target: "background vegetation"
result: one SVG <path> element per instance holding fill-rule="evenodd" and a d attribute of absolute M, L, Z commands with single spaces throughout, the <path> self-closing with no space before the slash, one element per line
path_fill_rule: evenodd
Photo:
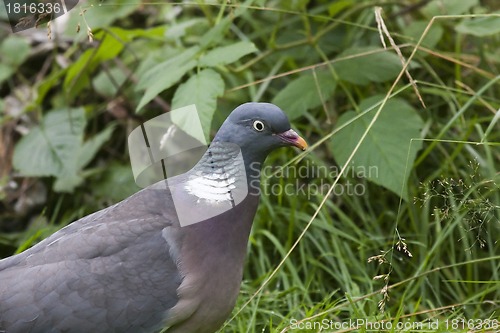
<path fill-rule="evenodd" d="M 267 160 L 269 166 L 282 166 L 264 174 L 264 193 L 252 233 L 242 289 L 235 311 L 222 332 L 301 332 L 325 319 L 351 326 L 329 327 L 325 330 L 366 331 L 351 324 L 358 319 L 386 325 L 389 331 L 408 331 L 420 324 L 432 331 L 492 332 L 500 311 L 500 176 L 498 169 L 500 158 L 500 13 L 497 1 L 462 0 L 400 1 L 343 0 L 335 1 L 208 1 L 165 3 L 134 0 L 83 1 L 67 15 L 35 29 L 13 34 L 1 7 L 0 82 L 0 257 L 20 252 L 70 222 L 120 200 L 138 190 L 132 176 L 126 143 L 129 132 L 145 121 L 174 108 L 196 103 L 210 138 L 234 106 L 247 101 L 272 101 L 286 111 L 294 125 L 313 147 L 301 155 L 289 149 L 276 152 Z M 297 189 L 296 193 L 284 193 L 280 188 Z M 375 165 L 377 173 L 361 172 Z M 353 186 L 363 193 L 346 193 Z M 291 170 L 307 170 L 301 175 Z"/>

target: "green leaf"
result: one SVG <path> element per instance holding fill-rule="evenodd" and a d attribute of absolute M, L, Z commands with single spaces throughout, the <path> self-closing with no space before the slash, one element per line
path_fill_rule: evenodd
<path fill-rule="evenodd" d="M 11 76 L 16 70 L 14 67 L 1 63 L 0 64 L 0 84 Z"/>
<path fill-rule="evenodd" d="M 313 73 L 310 72 L 292 81 L 276 95 L 272 102 L 281 108 L 289 117 L 292 120 L 301 116 L 307 112 L 307 110 L 320 106 L 322 103 L 318 87 L 320 87 L 322 96 L 325 100 L 331 97 L 336 87 L 336 82 L 329 71 L 317 71 L 315 80 Z"/>
<path fill-rule="evenodd" d="M 106 6 L 96 5 L 90 7 L 86 7 L 87 11 L 85 14 L 85 17 L 88 24 L 94 30 L 101 27 L 105 27 L 110 25 L 114 21 L 120 18 L 128 17 L 132 13 L 142 4 L 140 0 L 106 0 L 105 5 Z"/>
<path fill-rule="evenodd" d="M 140 77 L 136 89 L 140 90 L 145 89 L 145 92 L 135 111 L 138 112 L 149 102 L 161 92 L 169 88 L 179 81 L 187 72 L 195 67 L 198 62 L 194 59 L 199 50 L 199 47 L 193 47 L 186 50 L 175 57 L 158 64 L 147 71 Z"/>
<path fill-rule="evenodd" d="M 22 138 L 16 146 L 13 158 L 14 167 L 18 170 L 25 176 L 56 176 L 63 171 L 64 165 L 74 157 L 74 153 L 80 147 L 82 139 L 82 135 L 86 122 L 83 108 L 65 109 L 48 112 L 44 117 L 40 125 L 32 129 L 27 135 Z"/>
<path fill-rule="evenodd" d="M 16 36 L 8 36 L 0 45 L 0 54 L 1 62 L 9 66 L 16 67 L 23 63 L 29 55 L 30 50 L 30 46 L 29 41 L 25 38 L 20 37 Z"/>
<path fill-rule="evenodd" d="M 224 18 L 216 25 L 209 30 L 202 36 L 201 36 L 199 45 L 201 49 L 205 49 L 213 45 L 219 44 L 223 40 L 225 35 L 228 31 L 232 20 L 229 15 Z"/>
<path fill-rule="evenodd" d="M 420 130 L 423 126 L 423 121 L 413 108 L 404 99 L 394 98 L 389 100 L 358 150 L 349 164 L 348 174 L 352 174 L 352 167 L 356 174 L 361 174 L 369 180 L 390 190 L 408 201 L 407 180 L 418 150 L 423 146 L 421 141 L 411 141 L 411 139 L 420 138 Z M 371 111 L 347 126 L 334 136 L 331 142 L 331 148 L 336 160 L 340 165 L 344 165 L 363 134 L 378 108 L 378 106 Z M 381 96 L 375 96 L 363 101 L 360 105 L 360 110 L 367 110 L 384 98 Z M 337 127 L 339 127 L 357 116 L 356 112 L 350 110 L 339 117 Z"/>
<path fill-rule="evenodd" d="M 434 23 L 430 28 L 421 45 L 422 45 L 428 48 L 433 49 L 441 39 L 443 35 L 443 28 L 438 24 Z M 413 38 L 413 42 L 416 44 L 421 37 L 429 22 L 427 21 L 412 21 L 408 26 L 403 29 L 403 33 L 408 36 Z M 422 52 L 423 55 L 427 55 L 427 53 Z"/>
<path fill-rule="evenodd" d="M 465 14 L 469 12 L 471 8 L 479 4 L 479 0 L 459 0 L 461 1 L 453 0 L 433 0 L 426 5 L 422 10 L 422 13 L 426 16 L 430 18 L 434 16 L 441 15 L 456 15 Z"/>
<path fill-rule="evenodd" d="M 158 26 L 153 28 L 145 29 L 141 28 L 137 29 L 123 29 L 115 27 L 113 27 L 110 31 L 123 30 L 126 35 L 128 36 L 128 40 L 131 40 L 139 37 L 157 40 L 163 40 L 165 36 L 167 30 L 167 26 Z"/>
<path fill-rule="evenodd" d="M 341 80 L 353 83 L 359 85 L 366 85 L 372 82 L 385 82 L 394 79 L 398 75 L 402 68 L 402 64 L 397 55 L 390 51 L 386 51 L 381 48 L 373 47 L 355 47 L 346 50 L 339 55 L 338 58 L 348 57 L 355 55 L 359 56 L 349 59 L 339 61 L 334 63 L 333 66 Z"/>
<path fill-rule="evenodd" d="M 119 28 L 110 29 L 111 33 L 101 32 L 95 35 L 96 39 L 101 41 L 97 49 L 93 48 L 85 51 L 74 64 L 69 67 L 64 81 L 64 88 L 69 91 L 74 95 L 78 94 L 83 88 L 88 86 L 90 79 L 90 74 L 103 62 L 115 58 L 122 50 L 124 48 L 125 42 L 129 41 L 127 31 Z"/>
<path fill-rule="evenodd" d="M 64 29 L 64 35 L 71 37 L 81 36 L 82 38 L 86 38 L 86 32 L 83 27 L 89 26 L 95 33 L 99 28 L 108 27 L 116 20 L 122 18 L 127 17 L 136 10 L 141 4 L 141 0 L 108 0 L 104 1 L 90 1 L 94 3 L 85 6 L 84 13 L 77 7 L 69 12 L 67 24 L 68 27 L 76 27 L 79 23 L 82 28 L 80 32 L 77 32 L 76 29 Z"/>
<path fill-rule="evenodd" d="M 30 49 L 30 45 L 28 40 L 22 37 L 12 36 L 8 36 L 0 45 L 0 84 L 14 74 L 19 66 L 26 60 L 29 55 Z"/>
<path fill-rule="evenodd" d="M 483 37 L 495 35 L 500 33 L 500 17 L 495 17 L 487 17 L 468 19 L 463 20 L 460 24 L 455 27 L 456 31 L 464 34 L 468 34 L 479 37 Z"/>
<path fill-rule="evenodd" d="M 103 71 L 98 74 L 93 81 L 93 85 L 96 91 L 104 96 L 113 97 L 121 86 L 127 79 L 127 75 L 122 68 L 116 67 L 107 71 Z"/>
<path fill-rule="evenodd" d="M 193 18 L 187 20 L 183 22 L 180 22 L 174 25 L 170 25 L 168 29 L 165 32 L 164 37 L 167 39 L 171 40 L 175 40 L 177 39 L 185 36 L 187 31 L 194 26 L 205 22 L 205 19 L 199 18 Z"/>
<path fill-rule="evenodd" d="M 36 84 L 37 93 L 35 94 L 36 98 L 34 103 L 41 106 L 45 100 L 47 94 L 54 86 L 59 85 L 63 77 L 67 71 L 67 69 L 54 69 L 52 72 Z"/>
<path fill-rule="evenodd" d="M 342 11 L 349 7 L 353 6 L 356 2 L 352 0 L 339 0 L 334 2 L 328 7 L 328 13 L 330 17 L 334 17 L 335 16 Z"/>
<path fill-rule="evenodd" d="M 109 140 L 115 128 L 115 124 L 109 126 L 101 132 L 96 135 L 84 143 L 80 150 L 79 150 L 77 159 L 78 163 L 78 168 L 82 169 L 91 161 L 98 151 L 101 146 L 107 141 Z"/>
<path fill-rule="evenodd" d="M 157 47 L 146 49 L 151 44 L 141 39 L 134 41 L 131 45 L 136 51 L 134 57 L 139 57 L 140 62 L 136 69 L 135 69 L 134 73 L 140 81 L 146 74 L 151 75 L 155 75 L 155 72 L 151 70 L 153 68 L 157 66 L 161 63 L 165 63 L 170 60 L 178 56 L 187 50 L 185 49 L 178 49 L 168 45 L 161 47 L 155 48 Z M 148 85 L 146 80 L 144 87 L 141 87 L 142 90 L 146 89 Z"/>
<path fill-rule="evenodd" d="M 39 126 L 35 127 L 19 141 L 14 150 L 13 163 L 14 167 L 24 176 L 53 176 L 58 177 L 54 185 L 54 190 L 69 192 L 83 180 L 78 172 L 92 159 L 98 148 L 111 134 L 112 129 L 107 129 L 86 143 L 83 143 L 83 135 L 86 122 L 83 108 L 68 109 L 54 110 L 45 115 Z"/>
<path fill-rule="evenodd" d="M 174 95 L 172 103 L 172 109 L 175 109 L 193 104 L 195 104 L 199 115 L 201 124 L 204 130 L 204 134 L 208 143 L 212 119 L 217 106 L 217 97 L 222 95 L 224 92 L 225 85 L 221 75 L 211 69 L 206 69 L 191 77 L 186 83 L 179 86 Z"/>
<path fill-rule="evenodd" d="M 200 58 L 200 65 L 210 67 L 229 64 L 235 61 L 248 54 L 258 51 L 255 45 L 251 42 L 240 42 L 227 46 L 217 48 L 210 51 Z"/>

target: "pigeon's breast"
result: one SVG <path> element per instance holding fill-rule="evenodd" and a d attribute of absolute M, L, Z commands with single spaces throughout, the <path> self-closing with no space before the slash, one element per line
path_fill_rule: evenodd
<path fill-rule="evenodd" d="M 178 289 L 179 301 L 168 313 L 168 324 L 173 326 L 168 332 L 212 332 L 217 330 L 229 316 L 235 304 L 240 288 L 249 233 L 259 200 L 257 196 L 249 195 L 241 203 L 223 214 L 189 226 L 183 227 L 183 244 L 190 244 L 182 247 L 181 261 L 179 267 L 184 279 Z"/>

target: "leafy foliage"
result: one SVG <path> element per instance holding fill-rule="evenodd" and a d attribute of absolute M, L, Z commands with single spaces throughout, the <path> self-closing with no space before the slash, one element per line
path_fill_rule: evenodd
<path fill-rule="evenodd" d="M 470 20 L 466 20 L 456 26 L 456 30 L 461 33 L 470 34 L 474 36 L 481 37 L 492 36 L 500 33 L 500 16 L 500 12 L 496 12 L 499 16 L 495 17 L 487 17 L 477 18 Z"/>
<path fill-rule="evenodd" d="M 230 64 L 238 60 L 242 57 L 246 55 L 257 51 L 257 50 L 254 44 L 250 42 L 238 42 L 231 45 L 227 46 L 220 47 L 212 50 L 203 55 L 200 59 L 200 66 L 207 67 L 213 67 L 217 66 Z"/>
<path fill-rule="evenodd" d="M 162 91 L 169 88 L 179 81 L 185 74 L 196 66 L 196 62 L 193 58 L 199 51 L 199 47 L 192 47 L 182 52 L 178 55 L 171 59 L 166 60 L 152 68 L 143 75 L 138 83 L 137 88 L 140 89 L 145 89 L 144 95 L 138 105 L 137 110 L 142 108 Z"/>
<path fill-rule="evenodd" d="M 346 60 L 340 61 L 335 67 L 340 79 L 358 85 L 366 85 L 372 82 L 385 82 L 394 79 L 399 73 L 401 69 L 401 63 L 396 54 L 387 52 L 382 52 L 384 49 L 371 47 L 357 47 L 348 49 L 340 54 L 339 58 L 346 58 Z M 358 55 L 354 57 L 351 56 Z"/>
<path fill-rule="evenodd" d="M 322 101 L 331 98 L 335 90 L 336 82 L 331 73 L 327 71 L 321 71 L 317 73 L 315 72 L 308 73 L 288 83 L 288 85 L 275 96 L 272 102 L 287 111 L 288 116 L 292 120 L 297 118 L 305 114 L 310 109 L 316 108 L 322 105 Z"/>
<path fill-rule="evenodd" d="M 224 82 L 221 76 L 216 72 L 210 69 L 206 69 L 193 76 L 185 83 L 181 84 L 175 93 L 172 102 L 172 108 L 177 109 L 187 105 L 194 104 L 196 105 L 200 121 L 204 124 L 205 136 L 208 142 L 209 138 L 210 126 L 214 113 L 216 110 L 216 103 L 217 97 L 222 96 L 224 91 Z"/>
<path fill-rule="evenodd" d="M 30 50 L 30 46 L 27 40 L 14 36 L 10 36 L 1 42 L 0 47 L 0 53 L 2 62 L 0 64 L 0 83 L 1 83 L 12 75 L 16 70 L 27 58 Z"/>
<path fill-rule="evenodd" d="M 413 165 L 417 153 L 421 148 L 420 131 L 423 126 L 423 122 L 412 106 L 402 99 L 394 98 L 386 103 L 376 121 L 354 156 L 349 167 L 359 171 L 369 180 L 385 187 L 407 200 L 408 200 L 406 183 L 410 175 L 407 166 Z M 342 128 L 331 142 L 331 148 L 339 163 L 343 166 L 373 119 L 383 96 L 373 96 L 361 102 L 358 108 L 368 112 L 359 118 L 355 111 L 349 111 L 345 113 L 338 119 L 337 127 Z M 352 125 L 344 126 L 352 121 Z M 369 171 L 372 166 L 377 167 Z"/>
<path fill-rule="evenodd" d="M 83 135 L 86 122 L 83 108 L 69 109 L 54 110 L 46 114 L 40 125 L 32 129 L 29 134 L 22 138 L 17 145 L 13 158 L 14 167 L 20 171 L 23 176 L 55 176 L 57 180 L 54 185 L 54 191 L 72 192 L 83 180 L 79 173 L 92 159 L 104 142 L 108 140 L 112 133 L 113 127 L 109 127 L 86 142 L 83 142 Z"/>

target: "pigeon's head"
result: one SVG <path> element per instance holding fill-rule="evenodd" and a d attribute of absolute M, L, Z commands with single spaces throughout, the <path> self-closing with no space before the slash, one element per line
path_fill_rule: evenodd
<path fill-rule="evenodd" d="M 226 142 L 238 145 L 244 156 L 246 155 L 253 160 L 263 160 L 273 150 L 280 147 L 289 146 L 294 146 L 304 150 L 308 147 L 304 139 L 297 134 L 291 127 L 288 119 L 284 112 L 277 106 L 269 103 L 245 103 L 234 109 L 219 130 L 213 141 Z"/>

